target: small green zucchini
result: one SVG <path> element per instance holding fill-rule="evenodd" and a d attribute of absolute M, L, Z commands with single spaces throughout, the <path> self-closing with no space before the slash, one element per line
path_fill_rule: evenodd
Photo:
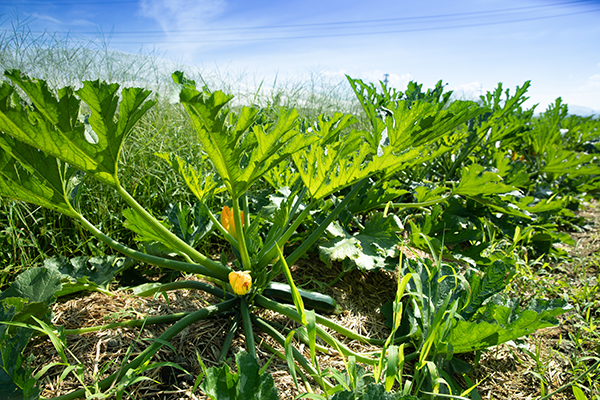
<path fill-rule="evenodd" d="M 298 288 L 298 291 L 303 300 L 304 305 L 306 309 L 313 309 L 317 312 L 329 314 L 340 314 L 343 310 L 336 302 L 333 298 L 327 295 Z M 289 284 L 277 282 L 270 282 L 266 287 L 262 293 L 265 296 L 282 303 L 293 304 L 292 292 Z"/>

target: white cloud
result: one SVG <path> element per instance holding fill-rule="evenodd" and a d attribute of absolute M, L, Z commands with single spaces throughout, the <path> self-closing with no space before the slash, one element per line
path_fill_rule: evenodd
<path fill-rule="evenodd" d="M 37 20 L 45 21 L 57 24 L 62 24 L 62 21 L 59 20 L 52 17 L 48 15 L 44 15 L 35 13 L 33 13 L 30 15 L 32 19 Z"/>
<path fill-rule="evenodd" d="M 454 87 L 451 86 L 447 89 L 453 91 L 453 97 L 457 99 L 471 100 L 475 100 L 479 98 L 479 96 L 487 91 L 480 82 L 475 81 Z"/>
<path fill-rule="evenodd" d="M 202 29 L 206 23 L 223 13 L 226 8 L 227 4 L 225 0 L 142 0 L 140 3 L 140 11 L 142 15 L 156 20 L 161 26 L 166 33 L 173 30 L 179 30 Z"/>
<path fill-rule="evenodd" d="M 589 87 L 597 88 L 600 87 L 600 74 L 596 74 L 589 77 L 588 78 L 586 82 L 586 86 Z"/>

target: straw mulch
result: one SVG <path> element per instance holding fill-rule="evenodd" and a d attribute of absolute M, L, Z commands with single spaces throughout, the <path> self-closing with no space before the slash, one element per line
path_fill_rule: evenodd
<path fill-rule="evenodd" d="M 569 381 L 572 376 L 568 371 L 569 355 L 572 350 L 563 339 L 573 329 L 566 316 L 561 326 L 544 330 L 524 339 L 517 345 L 501 345 L 482 353 L 472 374 L 481 397 L 485 399 L 534 399 L 540 396 L 540 384 L 534 373 L 540 369 L 551 386 L 545 390 L 551 391 Z M 355 271 L 346 274 L 332 287 L 326 286 L 341 273 L 341 265 L 326 266 L 317 259 L 302 260 L 292 269 L 297 285 L 331 294 L 346 312 L 331 318 L 364 335 L 385 338 L 388 332 L 379 306 L 394 299 L 397 278 L 389 272 L 377 271 L 366 273 Z M 171 340 L 172 348 L 164 346 L 151 361 L 170 361 L 183 367 L 188 373 L 168 367 L 154 369 L 145 374 L 151 379 L 136 384 L 128 388 L 129 397 L 136 399 L 207 399 L 199 390 L 191 391 L 195 379 L 201 372 L 198 356 L 208 368 L 217 364 L 223 342 L 231 322 L 230 318 L 212 318 L 194 324 Z M 218 301 L 209 294 L 193 290 L 179 290 L 168 293 L 168 298 L 140 298 L 121 291 L 115 291 L 113 296 L 97 293 L 85 294 L 53 305 L 54 324 L 70 329 L 101 325 L 121 320 L 195 310 Z M 90 385 L 117 370 L 128 354 L 130 358 L 134 357 L 165 330 L 165 326 L 147 326 L 142 330 L 135 328 L 121 328 L 67 337 L 69 362 L 73 364 L 82 363 L 85 367 L 85 383 Z M 65 377 L 60 376 L 65 367 L 57 366 L 47 371 L 43 378 L 43 396 L 48 398 L 61 395 L 82 387 L 72 373 Z M 285 362 L 274 356 L 267 371 L 273 376 L 281 399 L 291 399 L 307 390 L 301 383 L 298 391 L 293 382 Z M 34 357 L 33 363 L 38 369 L 52 362 L 59 362 L 60 358 L 48 339 L 37 338 L 25 351 Z M 580 245 L 573 252 L 584 256 L 598 252 L 599 245 L 598 230 L 590 229 L 578 238 Z M 333 351 L 328 354 L 320 354 L 318 359 L 321 370 L 330 367 L 343 371 L 344 365 L 342 358 Z M 240 328 L 226 359 L 234 371 L 233 354 L 246 347 Z M 255 310 L 261 315 L 293 328 L 285 318 L 263 310 Z M 259 345 L 257 353 L 261 365 L 269 361 L 273 356 Z M 357 351 L 364 352 L 376 349 L 350 341 L 347 345 Z M 544 363 L 542 371 L 527 351 L 534 354 L 539 352 Z M 284 352 L 271 338 L 258 332 L 260 339 Z M 556 400 L 572 398 L 572 392 L 567 391 L 552 397 Z M 475 353 L 460 356 L 467 361 L 475 363 Z M 598 208 L 588 217 L 598 223 Z M 309 381 L 312 389 L 318 391 L 318 384 Z M 300 347 L 308 358 L 308 349 Z M 196 279 L 189 276 L 184 279 Z"/>

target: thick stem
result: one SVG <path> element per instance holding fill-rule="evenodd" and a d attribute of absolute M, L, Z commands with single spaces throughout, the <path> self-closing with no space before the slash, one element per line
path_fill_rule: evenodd
<path fill-rule="evenodd" d="M 238 199 L 234 198 L 233 201 L 233 209 L 234 221 L 237 234 L 237 240 L 239 247 L 240 254 L 242 259 L 242 270 L 251 270 L 251 263 L 247 247 L 245 240 L 245 235 L 243 231 L 243 227 Z"/>
<path fill-rule="evenodd" d="M 225 291 L 221 288 L 219 288 L 213 285 L 198 281 L 178 281 L 161 285 L 141 292 L 137 293 L 138 296 L 144 297 L 153 295 L 158 292 L 165 292 L 178 289 L 197 289 L 211 294 L 218 298 L 222 298 L 229 299 L 235 297 L 230 293 Z"/>
<path fill-rule="evenodd" d="M 310 212 L 316 204 L 316 202 L 311 202 L 300 214 L 282 235 L 278 239 L 270 241 L 264 246 L 258 256 L 259 260 L 257 264 L 257 269 L 263 268 L 273 260 L 277 255 L 277 251 L 275 246 L 275 242 L 280 248 L 283 248 L 287 242 L 296 231 L 301 224 L 308 217 Z"/>
<path fill-rule="evenodd" d="M 338 333 L 343 335 L 351 339 L 360 341 L 361 342 L 374 345 L 382 345 L 385 343 L 385 339 L 378 339 L 367 337 L 346 328 L 316 313 L 316 322 L 333 330 Z M 258 306 L 278 312 L 297 322 L 301 323 L 301 318 L 295 309 L 277 302 L 269 299 L 261 295 L 257 295 L 255 298 L 255 302 Z"/>
<path fill-rule="evenodd" d="M 175 322 L 190 314 L 190 312 L 184 312 L 161 316 L 155 316 L 139 319 L 132 319 L 108 324 L 76 329 L 65 329 L 65 335 L 78 335 L 93 332 L 95 332 L 123 327 L 139 327 L 147 325 L 152 325 Z M 33 334 L 34 337 L 46 335 L 41 332 L 37 332 Z"/>
<path fill-rule="evenodd" d="M 352 331 L 337 324 L 330 320 L 316 314 L 316 322 L 317 322 L 349 338 L 373 345 L 383 345 L 385 340 L 369 338 Z M 301 318 L 297 311 L 288 306 L 268 299 L 260 294 L 255 297 L 255 302 L 258 306 L 275 311 L 297 322 L 302 323 Z M 377 361 L 364 354 L 357 353 L 349 349 L 332 336 L 323 330 L 321 327 L 317 326 L 317 332 L 318 336 L 331 346 L 333 350 L 339 350 L 345 355 L 353 355 L 362 362 L 372 364 Z M 405 340 L 409 339 L 406 336 Z"/>
<path fill-rule="evenodd" d="M 246 297 L 244 295 L 241 299 L 240 311 L 242 316 L 242 322 L 244 330 L 246 342 L 247 352 L 256 359 L 256 352 L 254 340 L 254 336 L 252 326 L 251 318 Z"/>
<path fill-rule="evenodd" d="M 103 390 L 108 388 L 116 381 L 122 378 L 129 370 L 137 368 L 145 362 L 167 342 L 184 329 L 195 322 L 228 310 L 234 307 L 240 300 L 235 298 L 212 306 L 207 307 L 189 314 L 173 325 L 169 328 L 155 341 L 150 346 L 117 372 L 104 379 L 97 384 L 98 389 Z M 58 400 L 67 400 L 80 398 L 84 397 L 86 393 L 85 389 L 80 389 L 53 399 Z"/>
<path fill-rule="evenodd" d="M 193 264 L 185 262 L 167 259 L 160 257 L 154 256 L 134 250 L 118 242 L 106 235 L 89 222 L 83 216 L 79 215 L 79 220 L 87 230 L 91 232 L 96 238 L 115 250 L 127 256 L 146 263 L 171 269 L 191 273 L 204 275 L 219 279 L 220 281 L 228 282 L 228 276 L 230 269 L 215 261 L 207 259 L 197 264 Z"/>
<path fill-rule="evenodd" d="M 127 203 L 131 207 L 158 233 L 161 235 L 164 240 L 188 256 L 193 260 L 201 264 L 219 274 L 224 274 L 224 267 L 220 264 L 211 260 L 203 254 L 192 247 L 161 224 L 140 205 L 125 189 L 118 185 L 117 190 L 119 194 Z"/>

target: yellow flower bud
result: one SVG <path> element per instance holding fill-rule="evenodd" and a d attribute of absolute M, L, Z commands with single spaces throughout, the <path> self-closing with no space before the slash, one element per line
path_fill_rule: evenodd
<path fill-rule="evenodd" d="M 252 279 L 249 273 L 245 271 L 234 271 L 229 274 L 229 280 L 230 284 L 233 289 L 234 293 L 238 295 L 245 295 L 250 289 L 252 285 Z"/>
<path fill-rule="evenodd" d="M 226 230 L 237 240 L 237 235 L 234 216 L 233 213 L 233 209 L 231 209 L 227 206 L 224 206 L 222 210 L 221 217 L 221 223 Z M 242 210 L 241 214 L 242 226 L 244 223 L 244 214 Z"/>

